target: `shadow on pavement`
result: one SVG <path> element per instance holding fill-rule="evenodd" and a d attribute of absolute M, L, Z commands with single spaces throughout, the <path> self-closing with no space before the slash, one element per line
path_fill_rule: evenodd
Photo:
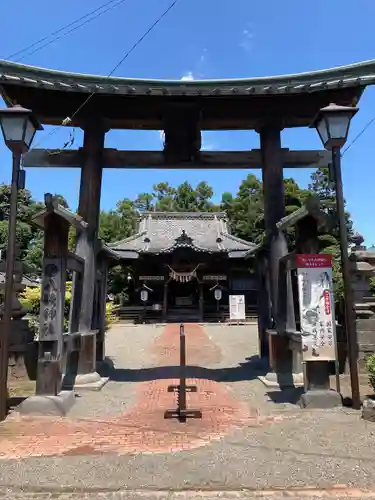
<path fill-rule="evenodd" d="M 204 379 L 219 382 L 225 382 L 248 381 L 256 379 L 259 375 L 263 375 L 267 373 L 267 367 L 263 364 L 258 356 L 247 358 L 245 362 L 241 363 L 237 366 L 225 368 L 214 368 L 214 369 L 197 366 L 186 366 L 186 378 Z M 162 366 L 160 367 L 155 367 L 136 369 L 123 369 L 114 367 L 109 374 L 110 380 L 117 382 L 141 382 L 165 379 L 175 379 L 180 377 L 180 366 Z"/>
<path fill-rule="evenodd" d="M 296 404 L 298 403 L 301 397 L 304 392 L 304 387 L 291 387 L 289 388 L 283 388 L 283 390 L 275 391 L 267 391 L 267 395 L 274 403 L 281 404 L 285 403 Z"/>

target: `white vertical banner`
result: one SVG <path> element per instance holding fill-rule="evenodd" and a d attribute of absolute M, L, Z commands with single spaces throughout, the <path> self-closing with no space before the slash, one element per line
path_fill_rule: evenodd
<path fill-rule="evenodd" d="M 330 361 L 336 359 L 336 349 L 335 345 L 336 339 L 334 301 L 332 281 L 332 256 L 323 254 L 301 254 L 296 256 L 298 283 L 298 292 L 302 341 L 303 361 Z"/>
<path fill-rule="evenodd" d="M 246 319 L 245 302 L 245 296 L 243 295 L 231 295 L 230 294 L 229 299 L 230 321 L 243 321 Z"/>

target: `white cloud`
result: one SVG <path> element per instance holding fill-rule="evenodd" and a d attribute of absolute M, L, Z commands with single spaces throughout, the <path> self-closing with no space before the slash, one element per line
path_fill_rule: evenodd
<path fill-rule="evenodd" d="M 192 72 L 190 71 L 181 77 L 181 81 L 194 81 L 194 77 Z"/>
<path fill-rule="evenodd" d="M 241 40 L 239 44 L 239 46 L 247 52 L 251 51 L 253 47 L 253 41 L 254 35 L 251 31 L 250 29 L 250 25 L 249 24 L 248 28 L 244 29 L 241 36 Z"/>

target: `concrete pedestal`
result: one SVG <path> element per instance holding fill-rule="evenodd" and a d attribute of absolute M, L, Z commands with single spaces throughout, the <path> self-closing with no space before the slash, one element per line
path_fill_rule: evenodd
<path fill-rule="evenodd" d="M 325 409 L 339 407 L 343 405 L 342 396 L 336 391 L 330 388 L 330 362 L 326 361 L 308 361 L 306 364 L 307 392 L 301 396 L 299 403 L 301 408 L 314 409 Z"/>
<path fill-rule="evenodd" d="M 88 374 L 78 374 L 76 375 L 73 387 L 75 391 L 80 391 L 84 390 L 91 391 L 100 391 L 109 380 L 109 377 L 101 377 L 96 371 Z"/>
<path fill-rule="evenodd" d="M 328 409 L 337 407 L 341 407 L 343 404 L 341 395 L 336 391 L 332 389 L 319 389 L 317 390 L 310 390 L 301 396 L 299 403 L 301 408 L 308 409 Z"/>
<path fill-rule="evenodd" d="M 303 373 L 283 373 L 269 372 L 264 376 L 258 376 L 258 379 L 268 388 L 282 389 L 286 388 L 297 387 L 304 387 L 304 377 Z"/>
<path fill-rule="evenodd" d="M 270 371 L 264 376 L 259 376 L 258 378 L 267 388 L 278 388 L 280 389 L 294 387 L 304 387 L 304 376 L 300 365 L 295 362 L 295 356 L 289 347 L 289 341 L 287 336 L 281 335 L 274 331 L 268 330 L 269 357 Z"/>
<path fill-rule="evenodd" d="M 75 395 L 73 391 L 61 391 L 57 396 L 49 395 L 35 395 L 31 396 L 22 402 L 17 408 L 17 413 L 24 415 L 47 416 L 58 416 L 63 417 L 67 415 L 75 403 Z"/>
<path fill-rule="evenodd" d="M 93 391 L 101 390 L 104 385 L 109 381 L 108 377 L 101 377 L 96 370 L 96 331 L 90 331 L 81 333 L 80 342 L 81 342 L 79 354 L 77 373 L 74 378 L 74 384 L 73 386 L 74 390 L 95 390 Z"/>

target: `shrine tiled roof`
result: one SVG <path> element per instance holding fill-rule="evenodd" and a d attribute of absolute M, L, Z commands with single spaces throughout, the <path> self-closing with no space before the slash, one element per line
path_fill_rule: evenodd
<path fill-rule="evenodd" d="M 35 87 L 70 92 L 107 94 L 152 95 L 231 95 L 303 93 L 310 93 L 326 89 L 365 86 L 375 83 L 375 60 L 368 61 L 322 70 L 276 76 L 229 79 L 203 80 L 166 80 L 113 77 L 74 73 L 48 69 L 25 65 L 4 60 L 0 60 L 0 84 L 12 84 L 28 87 Z"/>
<path fill-rule="evenodd" d="M 238 238 L 230 234 L 227 224 L 225 213 L 214 213 L 192 212 L 187 213 L 173 212 L 148 212 L 143 214 L 140 219 L 138 232 L 134 235 L 121 241 L 111 244 L 111 248 L 119 254 L 131 252 L 136 252 L 140 254 L 160 254 L 171 253 L 178 248 L 190 248 L 196 252 L 219 253 L 227 253 L 232 257 L 245 255 L 256 246 L 252 243 Z"/>

